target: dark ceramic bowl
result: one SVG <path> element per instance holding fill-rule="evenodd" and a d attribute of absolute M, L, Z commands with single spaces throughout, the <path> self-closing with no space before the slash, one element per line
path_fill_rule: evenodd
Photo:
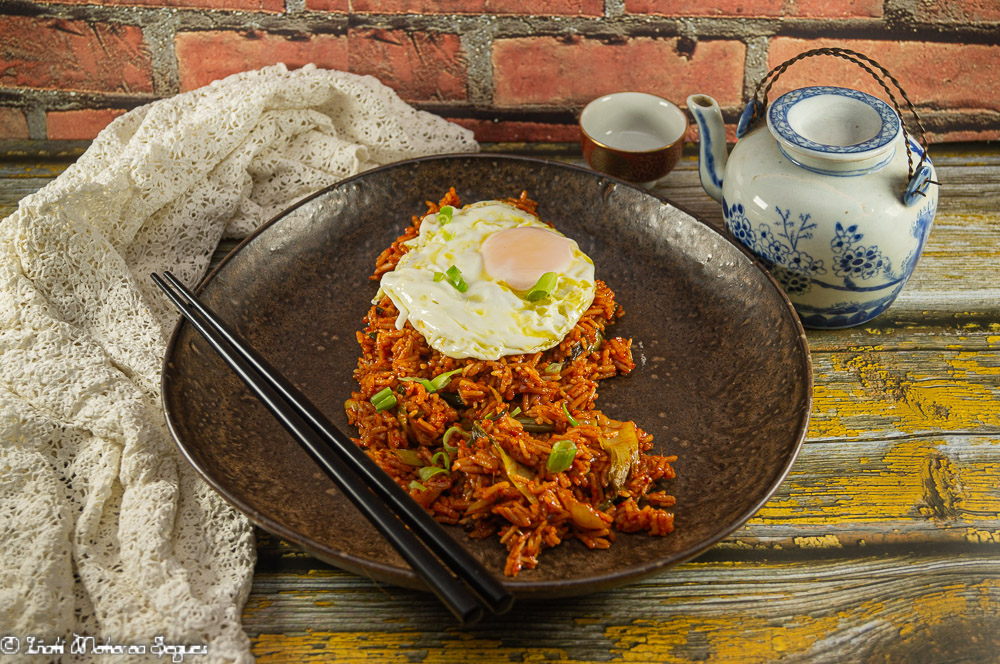
<path fill-rule="evenodd" d="M 709 226 L 644 189 L 577 167 L 542 160 L 490 155 L 462 155 L 411 160 L 370 171 L 316 194 L 265 225 L 230 254 L 200 287 L 199 295 L 350 435 L 343 406 L 355 385 L 352 375 L 360 352 L 355 336 L 377 287 L 369 278 L 377 255 L 432 201 L 454 186 L 464 202 L 519 195 L 523 189 L 538 202 L 540 216 L 574 239 L 594 260 L 597 276 L 610 285 L 627 314 L 611 329 L 632 339 L 636 368 L 631 375 L 604 380 L 597 405 L 612 418 L 632 420 L 655 437 L 656 452 L 678 455 L 677 477 L 664 487 L 676 497 L 675 532 L 665 537 L 621 534 L 609 550 L 590 550 L 575 540 L 541 553 L 539 566 L 504 581 L 518 597 L 574 595 L 620 585 L 692 557 L 743 525 L 770 497 L 790 469 L 805 435 L 811 400 L 811 366 L 806 341 L 794 311 L 779 287 L 750 257 Z M 211 350 L 189 324 L 176 327 L 166 352 L 162 390 L 167 423 L 183 454 L 211 486 L 263 528 L 344 569 L 398 585 L 422 588 L 418 578 Z M 470 540 L 460 528 L 450 528 L 455 538 L 501 576 L 507 551 L 496 538 Z"/>

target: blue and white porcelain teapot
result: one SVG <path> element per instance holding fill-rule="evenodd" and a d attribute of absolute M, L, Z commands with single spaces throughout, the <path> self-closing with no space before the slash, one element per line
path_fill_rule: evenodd
<path fill-rule="evenodd" d="M 724 122 L 717 101 L 705 95 L 691 95 L 686 102 L 700 129 L 699 174 L 706 192 L 722 203 L 726 228 L 769 269 L 786 291 L 806 327 L 838 328 L 864 324 L 888 308 L 910 277 L 930 230 L 938 200 L 935 172 L 923 145 L 912 139 L 902 122 L 895 96 L 885 81 L 892 81 L 916 118 L 915 110 L 893 77 L 867 56 L 844 49 L 818 49 L 801 54 L 776 68 L 762 79 L 739 121 L 736 146 L 727 156 Z M 792 62 L 817 55 L 830 55 L 854 62 L 876 77 L 894 105 L 861 91 L 838 87 L 807 87 L 786 93 L 767 106 L 767 91 Z"/>

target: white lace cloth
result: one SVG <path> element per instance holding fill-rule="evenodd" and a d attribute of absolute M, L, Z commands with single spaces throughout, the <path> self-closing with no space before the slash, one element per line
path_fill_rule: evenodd
<path fill-rule="evenodd" d="M 239 618 L 251 584 L 255 555 L 252 527 L 199 479 L 174 448 L 160 412 L 159 378 L 166 337 L 177 317 L 149 279 L 150 272 L 168 269 L 192 286 L 203 276 L 218 240 L 225 236 L 241 236 L 306 194 L 372 166 L 420 155 L 478 150 L 470 131 L 409 106 L 374 78 L 308 67 L 290 72 L 280 65 L 229 77 L 208 86 L 136 109 L 115 120 L 69 170 L 43 189 L 23 200 L 14 214 L 0 222 L 0 635 L 20 638 L 20 657 L 28 661 L 26 637 L 66 640 L 64 661 L 91 660 L 93 655 L 69 657 L 72 635 L 93 636 L 96 644 L 147 645 L 160 636 L 165 643 L 207 646 L 208 656 L 185 661 L 220 662 L 253 660 Z"/>

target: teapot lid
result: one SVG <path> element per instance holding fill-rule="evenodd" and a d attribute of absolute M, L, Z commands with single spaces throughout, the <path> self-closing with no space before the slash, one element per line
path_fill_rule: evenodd
<path fill-rule="evenodd" d="M 820 159 L 824 161 L 853 162 L 874 160 L 880 162 L 892 156 L 895 139 L 901 132 L 901 122 L 895 110 L 884 101 L 866 93 L 852 89 L 828 86 L 814 86 L 791 91 L 781 96 L 767 110 L 767 125 L 772 135 L 790 158 Z"/>

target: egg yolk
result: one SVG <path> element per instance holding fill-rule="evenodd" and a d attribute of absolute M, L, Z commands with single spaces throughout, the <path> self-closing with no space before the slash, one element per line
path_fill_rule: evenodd
<path fill-rule="evenodd" d="M 570 265 L 573 259 L 572 241 L 568 238 L 538 227 L 517 227 L 496 233 L 488 237 L 481 246 L 479 252 L 483 260 L 484 269 L 491 278 L 504 282 L 512 289 L 522 291 L 532 288 L 541 276 L 548 272 L 560 273 Z"/>

